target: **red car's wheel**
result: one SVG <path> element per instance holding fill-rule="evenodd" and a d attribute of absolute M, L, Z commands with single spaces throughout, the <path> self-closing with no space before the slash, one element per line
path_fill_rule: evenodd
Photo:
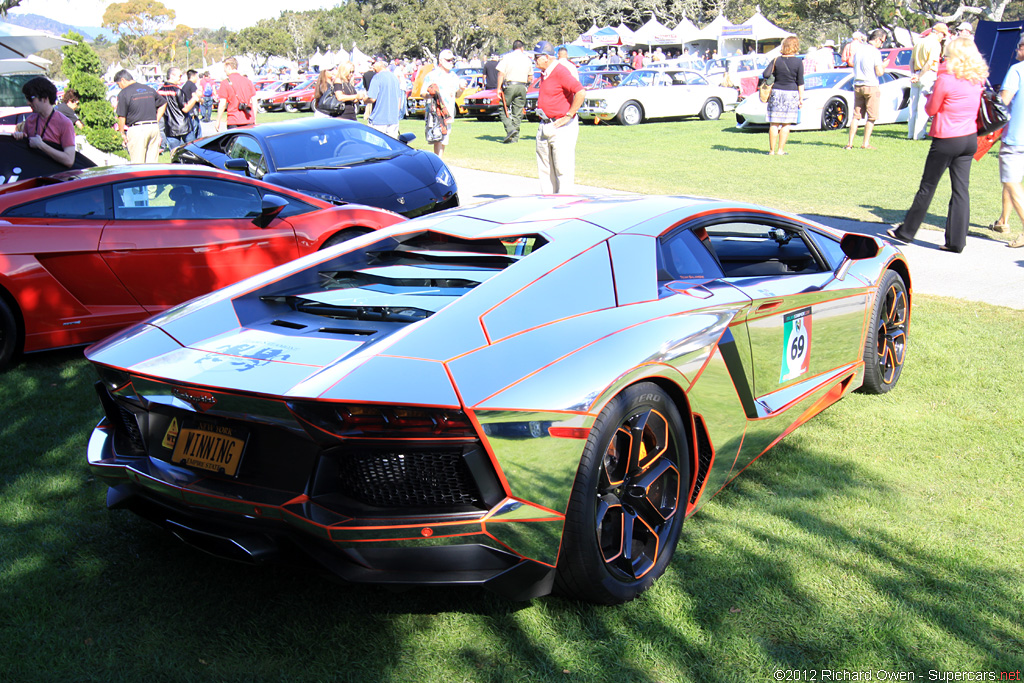
<path fill-rule="evenodd" d="M 863 388 L 866 393 L 881 394 L 894 388 L 900 376 L 905 358 L 909 323 L 909 302 L 905 284 L 899 274 L 888 270 L 882 279 L 875 302 L 864 351 L 865 373 Z"/>
<path fill-rule="evenodd" d="M 613 604 L 628 602 L 650 587 L 667 567 L 679 537 L 685 511 L 690 474 L 686 433 L 678 411 L 670 398 L 656 384 L 644 382 L 627 388 L 604 408 L 595 423 L 581 459 L 567 512 L 557 571 L 557 585 L 564 594 L 594 603 Z"/>

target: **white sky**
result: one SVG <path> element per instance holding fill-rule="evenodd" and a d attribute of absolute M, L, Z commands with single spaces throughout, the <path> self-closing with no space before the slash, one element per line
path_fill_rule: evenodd
<path fill-rule="evenodd" d="M 237 30 L 245 26 L 255 24 L 258 19 L 278 17 L 283 9 L 302 11 L 311 9 L 332 7 L 339 4 L 339 0 L 252 0 L 162 0 L 163 4 L 176 12 L 174 24 L 184 24 L 194 28 L 206 27 L 215 29 L 225 26 L 232 30 Z M 106 7 L 113 0 L 23 0 L 19 6 L 11 10 L 12 14 L 22 13 L 35 14 L 73 25 L 99 27 L 102 23 L 102 17 Z"/>

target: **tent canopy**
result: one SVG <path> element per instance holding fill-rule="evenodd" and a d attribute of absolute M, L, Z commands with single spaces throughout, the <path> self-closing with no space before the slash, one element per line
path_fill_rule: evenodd
<path fill-rule="evenodd" d="M 650 20 L 634 33 L 634 44 L 654 46 L 657 45 L 678 45 L 682 43 L 673 30 L 665 26 L 653 16 Z"/>
<path fill-rule="evenodd" d="M 685 17 L 673 30 L 681 43 L 686 43 L 698 39 L 700 31 L 696 25 Z"/>
<path fill-rule="evenodd" d="M 730 27 L 735 26 L 727 20 L 721 13 L 716 19 L 702 29 L 692 40 L 707 40 L 717 42 L 722 32 L 723 27 Z"/>

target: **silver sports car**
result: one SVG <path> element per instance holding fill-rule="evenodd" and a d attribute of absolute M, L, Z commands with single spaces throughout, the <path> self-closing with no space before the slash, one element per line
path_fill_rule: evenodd
<path fill-rule="evenodd" d="M 100 377 L 97 388 L 106 415 L 92 434 L 87 453 L 90 470 L 109 485 L 108 506 L 130 509 L 213 554 L 254 562 L 298 554 L 353 582 L 483 585 L 509 596 L 528 598 L 556 590 L 579 599 L 609 604 L 632 600 L 663 573 L 677 545 L 683 521 L 789 432 L 854 389 L 883 393 L 896 385 L 905 357 L 912 291 L 907 263 L 899 250 L 870 236 L 840 233 L 795 216 L 749 205 L 676 197 L 539 197 L 503 200 L 408 221 L 300 259 L 179 306 L 88 349 Z"/>

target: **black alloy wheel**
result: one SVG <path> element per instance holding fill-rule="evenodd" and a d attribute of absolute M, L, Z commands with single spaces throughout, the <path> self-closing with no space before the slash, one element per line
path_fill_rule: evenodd
<path fill-rule="evenodd" d="M 556 580 L 560 593 L 597 604 L 616 604 L 630 601 L 649 588 L 666 569 L 679 538 L 690 484 L 689 448 L 682 420 L 671 398 L 656 384 L 644 382 L 627 388 L 606 406 L 596 420 L 583 453 L 567 511 Z"/>
<path fill-rule="evenodd" d="M 823 130 L 838 130 L 843 128 L 848 125 L 848 121 L 849 115 L 847 103 L 841 98 L 835 97 L 828 101 L 822 111 L 822 124 L 821 126 Z"/>
<path fill-rule="evenodd" d="M 905 284 L 898 274 L 890 270 L 883 277 L 876 297 L 864 351 L 865 375 L 863 388 L 866 393 L 879 394 L 888 392 L 896 386 L 905 360 L 908 335 L 910 305 Z"/>

